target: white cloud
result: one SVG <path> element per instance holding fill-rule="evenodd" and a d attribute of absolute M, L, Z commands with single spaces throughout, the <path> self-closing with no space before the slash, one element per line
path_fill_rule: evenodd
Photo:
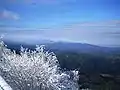
<path fill-rule="evenodd" d="M 18 14 L 14 12 L 7 10 L 3 10 L 0 14 L 0 18 L 3 19 L 15 20 L 19 20 L 20 18 Z"/>
<path fill-rule="evenodd" d="M 5 34 L 5 38 L 9 40 L 12 40 L 20 42 L 37 42 L 41 39 L 49 39 L 55 41 L 66 41 L 79 42 L 93 44 L 107 46 L 112 45 L 110 46 L 115 45 L 120 46 L 120 29 L 119 31 L 120 25 L 120 21 L 118 20 L 114 20 L 116 21 L 107 21 L 97 22 L 83 23 L 85 24 L 80 23 L 68 25 L 65 26 L 60 28 L 46 29 L 25 28 L 1 27 L 0 34 Z"/>

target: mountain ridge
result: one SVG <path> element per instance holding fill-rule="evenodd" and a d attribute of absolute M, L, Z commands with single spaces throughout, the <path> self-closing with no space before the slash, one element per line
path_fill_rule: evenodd
<path fill-rule="evenodd" d="M 57 42 L 47 40 L 43 42 L 39 41 L 37 44 L 38 45 L 45 45 L 46 49 L 49 50 L 54 51 L 52 52 L 56 51 L 67 52 L 65 51 L 69 52 L 73 52 L 88 53 L 116 53 L 120 52 L 120 47 L 104 47 L 90 44 L 84 43 L 79 43 L 65 42 L 66 41 L 62 42 L 63 41 Z M 31 44 L 21 43 L 16 42 L 12 41 L 5 41 L 4 39 L 5 44 L 9 47 L 7 48 L 18 50 L 20 50 L 20 46 L 22 46 L 26 48 L 33 49 L 34 49 L 36 44 Z"/>

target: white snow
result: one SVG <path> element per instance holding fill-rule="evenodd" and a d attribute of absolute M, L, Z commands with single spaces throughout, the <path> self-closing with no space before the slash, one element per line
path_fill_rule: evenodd
<path fill-rule="evenodd" d="M 0 75 L 0 90 L 12 90 L 12 89 Z"/>
<path fill-rule="evenodd" d="M 16 88 L 20 88 L 20 90 L 22 90 L 26 88 L 32 88 L 29 90 L 35 90 L 35 88 L 44 88 L 41 90 L 45 90 L 48 88 L 49 88 L 48 90 L 78 90 L 77 80 L 70 78 L 70 74 L 69 76 L 67 72 L 60 71 L 59 63 L 55 54 L 52 52 L 45 51 L 44 46 L 45 45 L 38 46 L 40 45 L 36 45 L 36 50 L 31 50 L 21 47 L 21 49 L 20 54 L 18 54 L 14 51 L 12 51 L 9 49 L 7 47 L 2 40 L 1 42 L 0 40 L 0 69 L 5 72 L 7 73 L 7 74 L 5 81 L 1 76 L 0 80 L 0 84 L 4 89 L 5 90 L 12 90 L 9 85 L 5 82 L 6 79 L 10 82 L 8 83 L 15 82 L 12 84 L 14 84 Z M 70 71 L 69 73 L 73 73 L 75 75 L 72 77 L 77 77 L 77 73 L 75 72 Z M 13 79 L 10 78 L 12 77 Z M 12 88 L 14 88 L 13 86 Z"/>

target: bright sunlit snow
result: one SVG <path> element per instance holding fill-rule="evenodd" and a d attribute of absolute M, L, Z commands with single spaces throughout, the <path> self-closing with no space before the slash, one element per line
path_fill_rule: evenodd
<path fill-rule="evenodd" d="M 16 54 L 16 52 L 9 49 L 8 49 L 4 43 L 5 42 L 0 41 L 0 74 L 10 85 L 14 90 L 51 90 L 78 90 L 77 79 L 78 78 L 77 73 L 79 72 L 75 71 L 70 71 L 69 73 L 75 76 L 73 77 L 72 77 L 67 73 L 69 72 L 63 72 L 60 70 L 59 63 L 55 54 L 51 52 L 50 53 L 44 50 L 44 46 L 36 46 L 36 50 L 33 51 L 25 49 L 22 47 L 21 46 L 21 50 L 20 54 Z"/>

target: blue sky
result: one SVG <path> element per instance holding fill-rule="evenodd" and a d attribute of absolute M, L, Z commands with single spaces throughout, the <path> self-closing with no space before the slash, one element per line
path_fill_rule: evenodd
<path fill-rule="evenodd" d="M 41 39 L 50 39 L 56 41 L 67 41 L 78 42 L 94 44 L 98 45 L 102 45 L 111 46 L 111 45 L 115 46 L 119 46 L 120 44 L 119 40 L 120 36 L 120 1 L 118 0 L 0 0 L 0 34 L 5 34 L 5 36 L 8 40 L 12 40 L 25 42 L 28 41 L 33 40 L 33 41 Z"/>

